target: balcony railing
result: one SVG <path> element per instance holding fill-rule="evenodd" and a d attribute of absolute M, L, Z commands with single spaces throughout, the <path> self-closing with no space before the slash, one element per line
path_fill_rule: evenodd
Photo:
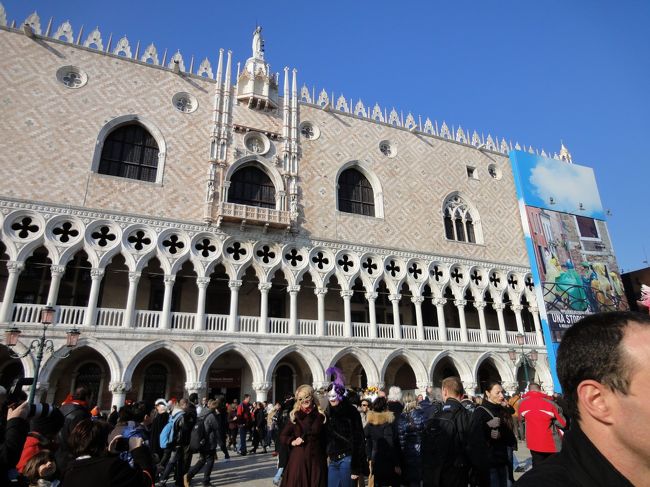
<path fill-rule="evenodd" d="M 228 332 L 229 315 L 205 314 L 203 325 L 196 327 L 196 313 L 171 312 L 168 321 L 170 330 L 219 332 L 223 333 Z M 86 320 L 87 308 L 75 306 L 56 306 L 55 325 L 83 327 Z M 11 315 L 13 323 L 20 325 L 40 323 L 40 311 L 45 305 L 25 304 L 14 304 Z M 125 313 L 124 309 L 98 308 L 93 321 L 96 328 L 116 328 L 125 326 L 123 322 Z M 135 310 L 132 325 L 139 329 L 160 329 L 162 325 L 162 311 Z M 238 329 L 240 333 L 251 334 L 260 334 L 265 332 L 260 325 L 260 318 L 256 316 L 238 316 Z M 300 336 L 319 336 L 318 320 L 298 319 L 296 334 Z M 272 335 L 289 335 L 289 319 L 272 317 L 268 321 L 268 333 Z M 345 323 L 340 321 L 325 321 L 325 336 L 345 338 Z M 352 338 L 371 339 L 371 325 L 367 323 L 352 322 L 351 327 Z M 379 323 L 376 327 L 377 339 L 395 339 L 395 325 Z M 418 327 L 414 325 L 400 325 L 401 340 L 418 341 Z M 438 327 L 424 326 L 424 342 L 440 342 L 440 331 Z M 446 331 L 447 342 L 462 342 L 461 329 L 448 327 Z M 481 329 L 467 328 L 468 343 L 482 344 Z M 502 344 L 500 330 L 487 330 L 487 344 Z M 543 345 L 537 341 L 537 334 L 533 332 L 525 332 L 525 343 L 530 346 Z M 506 331 L 507 345 L 516 344 L 517 331 Z"/>
<path fill-rule="evenodd" d="M 282 227 L 286 227 L 290 225 L 290 213 L 286 211 L 272 209 L 231 203 L 220 203 L 217 208 L 217 216 L 229 221 L 235 221 L 239 222 L 244 221 L 256 224 L 267 224 L 271 226 Z"/>

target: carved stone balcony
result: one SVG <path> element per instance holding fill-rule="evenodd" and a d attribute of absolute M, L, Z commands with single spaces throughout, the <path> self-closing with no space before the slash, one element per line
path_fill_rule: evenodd
<path fill-rule="evenodd" d="M 290 213 L 291 212 L 260 207 L 251 206 L 232 203 L 220 203 L 217 208 L 218 227 L 222 221 L 227 221 L 239 223 L 243 226 L 250 224 L 271 227 L 289 229 L 291 224 Z"/>

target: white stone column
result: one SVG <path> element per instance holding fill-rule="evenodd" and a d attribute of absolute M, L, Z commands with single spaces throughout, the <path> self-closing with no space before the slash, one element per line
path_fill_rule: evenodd
<path fill-rule="evenodd" d="M 544 345 L 544 341 L 540 323 L 538 311 L 539 311 L 537 307 L 529 307 L 529 311 L 531 312 L 533 318 L 535 330 L 537 345 Z"/>
<path fill-rule="evenodd" d="M 433 383 L 430 381 L 416 381 L 417 393 L 415 395 L 420 394 L 424 397 L 428 396 L 427 395 L 427 388 L 432 387 Z"/>
<path fill-rule="evenodd" d="M 195 317 L 194 329 L 198 331 L 205 330 L 205 308 L 207 288 L 210 282 L 210 277 L 197 277 L 196 282 L 198 291 L 197 302 L 197 307 Z"/>
<path fill-rule="evenodd" d="M 266 282 L 264 283 L 259 283 L 258 288 L 260 292 L 260 315 L 258 328 L 258 332 L 266 335 L 269 331 L 268 322 L 268 296 L 269 292 L 272 287 L 271 283 Z"/>
<path fill-rule="evenodd" d="M 175 281 L 175 275 L 164 275 L 164 292 L 163 305 L 161 313 L 160 322 L 160 329 L 167 329 L 171 328 L 171 304 L 173 289 Z"/>
<path fill-rule="evenodd" d="M 401 339 L 401 324 L 399 314 L 399 302 L 401 298 L 401 294 L 390 294 L 388 297 L 392 304 L 393 315 L 394 335 L 394 339 Z"/>
<path fill-rule="evenodd" d="M 126 308 L 124 313 L 122 327 L 135 327 L 135 308 L 138 286 L 139 281 L 141 277 L 141 272 L 128 272 L 129 285 Z"/>
<path fill-rule="evenodd" d="M 420 296 L 413 296 L 410 301 L 414 304 L 416 317 L 417 335 L 418 340 L 423 341 L 424 339 L 424 328 L 422 316 L 422 311 L 421 307 L 423 300 L 424 302 L 424 297 Z"/>
<path fill-rule="evenodd" d="M 47 305 L 52 307 L 56 306 L 60 284 L 62 278 L 65 272 L 66 267 L 61 265 L 51 265 L 50 269 L 51 273 L 51 280 L 48 292 L 47 302 L 46 300 Z"/>
<path fill-rule="evenodd" d="M 109 390 L 112 394 L 112 405 L 116 405 L 118 410 L 123 406 L 125 402 L 126 394 L 131 388 L 131 383 L 127 382 L 121 382 L 118 381 L 114 382 L 109 382 Z"/>
<path fill-rule="evenodd" d="M 317 326 L 317 336 L 326 336 L 325 307 L 325 297 L 327 292 L 327 288 L 315 288 L 314 292 L 317 298 L 317 315 L 318 319 Z"/>
<path fill-rule="evenodd" d="M 371 293 L 365 293 L 365 296 L 368 302 L 369 310 L 369 338 L 373 339 L 377 338 L 377 331 L 376 308 L 375 304 L 378 296 L 378 292 L 373 292 Z"/>
<path fill-rule="evenodd" d="M 344 316 L 343 337 L 352 337 L 351 307 L 351 299 L 353 295 L 353 290 L 343 290 L 339 293 L 343 299 L 344 307 Z"/>
<path fill-rule="evenodd" d="M 233 333 L 237 332 L 239 328 L 238 318 L 238 299 L 239 291 L 242 285 L 242 280 L 230 280 L 228 284 L 231 292 L 230 301 L 230 305 L 228 327 L 228 332 Z"/>
<path fill-rule="evenodd" d="M 300 289 L 300 285 L 291 285 L 287 287 L 290 299 L 290 311 L 289 318 L 288 333 L 290 336 L 294 336 L 298 334 L 297 304 L 297 299 Z"/>
<path fill-rule="evenodd" d="M 268 393 L 272 386 L 270 382 L 263 382 L 261 383 L 253 383 L 252 385 L 257 397 L 254 399 L 259 402 L 268 401 Z"/>
<path fill-rule="evenodd" d="M 516 322 L 518 333 L 524 334 L 523 322 L 521 313 L 523 309 L 523 305 L 512 305 L 510 306 L 514 313 L 515 314 Z"/>
<path fill-rule="evenodd" d="M 461 342 L 466 343 L 468 342 L 468 337 L 466 321 L 465 313 L 464 309 L 467 302 L 466 300 L 455 300 L 454 303 L 457 308 L 459 317 L 460 328 L 461 336 Z"/>
<path fill-rule="evenodd" d="M 89 298 L 84 319 L 84 325 L 89 326 L 97 325 L 96 317 L 97 313 L 97 303 L 102 280 L 106 270 L 99 268 L 92 268 L 90 272 L 91 280 L 91 286 Z"/>
<path fill-rule="evenodd" d="M 488 337 L 484 311 L 486 306 L 486 302 L 482 301 L 475 301 L 473 306 L 477 309 L 481 334 L 481 341 L 484 345 L 488 343 Z"/>
<path fill-rule="evenodd" d="M 446 298 L 441 297 L 437 298 L 433 298 L 433 302 L 436 307 L 436 311 L 437 315 L 438 325 L 439 341 L 443 342 L 447 342 L 447 338 L 445 318 L 444 313 L 444 306 L 446 303 Z"/>
<path fill-rule="evenodd" d="M 502 344 L 507 344 L 507 337 L 504 318 L 503 311 L 505 307 L 504 303 L 499 302 L 495 302 L 491 305 L 495 310 L 497 314 L 500 336 L 500 340 Z"/>
<path fill-rule="evenodd" d="M 2 305 L 0 309 L 0 323 L 7 323 L 11 318 L 11 312 L 13 308 L 13 303 L 19 276 L 25 266 L 24 261 L 8 261 L 6 265 L 8 272 L 8 277 L 4 293 Z"/>

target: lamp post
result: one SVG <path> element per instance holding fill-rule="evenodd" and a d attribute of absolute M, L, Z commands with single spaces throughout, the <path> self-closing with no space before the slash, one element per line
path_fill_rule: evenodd
<path fill-rule="evenodd" d="M 28 403 L 33 404 L 41 364 L 45 350 L 57 358 L 65 358 L 69 356 L 73 348 L 77 346 L 80 333 L 76 328 L 68 330 L 66 343 L 67 351 L 61 355 L 54 353 L 54 344 L 52 340 L 46 338 L 48 326 L 52 324 L 55 311 L 51 306 L 46 306 L 41 310 L 40 321 L 43 326 L 40 338 L 34 339 L 31 343 L 26 352 L 22 354 L 15 353 L 11 348 L 17 344 L 19 336 L 22 332 L 15 325 L 5 331 L 5 343 L 10 349 L 10 355 L 14 358 L 22 358 L 33 352 L 36 352 L 36 358 L 34 376 L 34 380 L 30 387 Z"/>
<path fill-rule="evenodd" d="M 519 362 L 521 362 L 524 368 L 524 374 L 527 388 L 530 383 L 530 380 L 528 371 L 529 367 L 533 368 L 538 358 L 538 352 L 534 348 L 527 353 L 524 350 L 525 338 L 524 334 L 518 333 L 516 336 L 516 343 L 520 346 L 521 350 L 520 352 L 514 349 L 507 350 L 510 359 L 515 365 Z"/>

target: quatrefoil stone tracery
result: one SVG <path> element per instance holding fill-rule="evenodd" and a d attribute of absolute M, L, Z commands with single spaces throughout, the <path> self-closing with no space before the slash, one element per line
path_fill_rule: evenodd
<path fill-rule="evenodd" d="M 15 231 L 17 236 L 22 239 L 26 239 L 29 238 L 30 234 L 38 232 L 39 226 L 32 223 L 33 219 L 29 216 L 25 216 L 19 221 L 14 222 L 11 226 L 11 229 Z"/>
<path fill-rule="evenodd" d="M 132 244 L 135 249 L 139 251 L 143 250 L 143 248 L 151 244 L 151 238 L 147 237 L 145 231 L 139 230 L 132 234 L 128 237 L 127 241 Z"/>
<path fill-rule="evenodd" d="M 162 242 L 163 247 L 165 247 L 170 254 L 174 255 L 185 247 L 185 243 L 181 240 L 179 236 L 174 234 L 167 239 Z"/>
<path fill-rule="evenodd" d="M 231 255 L 234 260 L 237 261 L 241 258 L 247 254 L 247 252 L 240 242 L 234 242 L 231 246 L 226 249 L 227 253 Z"/>
<path fill-rule="evenodd" d="M 289 262 L 291 266 L 295 267 L 299 264 L 298 263 L 303 261 L 303 257 L 299 253 L 297 249 L 296 248 L 292 248 L 289 252 L 290 253 L 285 254 L 285 259 Z"/>
<path fill-rule="evenodd" d="M 53 235 L 58 236 L 60 242 L 64 243 L 68 242 L 79 235 L 79 231 L 74 228 L 72 222 L 66 221 L 60 226 L 55 227 L 52 231 Z"/>
<path fill-rule="evenodd" d="M 99 231 L 95 231 L 91 233 L 91 237 L 95 242 L 98 246 L 103 247 L 107 246 L 109 242 L 116 240 L 116 236 L 113 232 L 112 234 L 109 226 L 104 225 L 99 228 Z"/>

